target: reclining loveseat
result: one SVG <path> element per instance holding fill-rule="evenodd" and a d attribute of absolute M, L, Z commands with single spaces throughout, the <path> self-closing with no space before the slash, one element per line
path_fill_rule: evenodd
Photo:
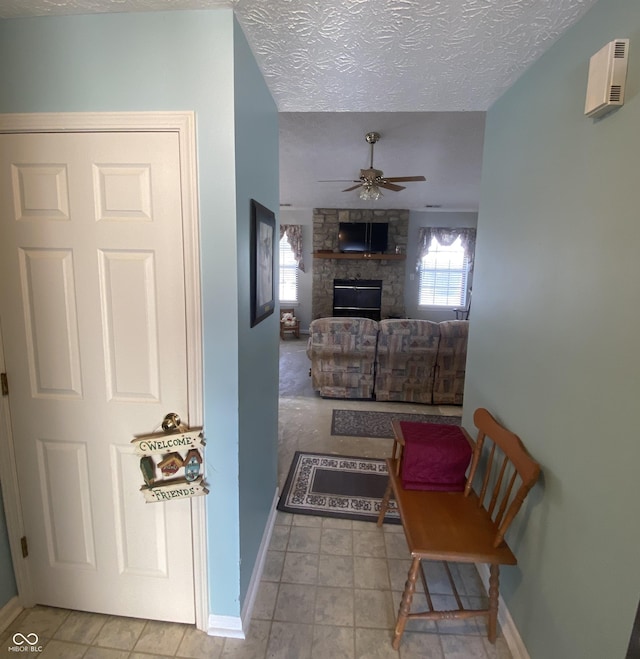
<path fill-rule="evenodd" d="M 332 318 L 315 319 L 310 325 L 307 355 L 311 361 L 312 386 L 324 398 L 376 399 L 382 401 L 400 401 L 427 404 L 462 404 L 464 387 L 468 321 L 455 320 L 438 323 L 424 320 L 404 319 L 389 319 L 378 322 L 364 318 Z"/>

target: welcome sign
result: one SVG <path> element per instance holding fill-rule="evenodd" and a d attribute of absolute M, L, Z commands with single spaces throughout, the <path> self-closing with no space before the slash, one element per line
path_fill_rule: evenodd
<path fill-rule="evenodd" d="M 140 456 L 140 467 L 145 484 L 140 487 L 146 502 L 166 502 L 175 499 L 189 498 L 209 494 L 200 472 L 203 461 L 202 453 L 205 443 L 202 428 L 189 429 L 179 425 L 175 430 L 135 437 L 131 442 L 134 446 L 136 455 Z"/>

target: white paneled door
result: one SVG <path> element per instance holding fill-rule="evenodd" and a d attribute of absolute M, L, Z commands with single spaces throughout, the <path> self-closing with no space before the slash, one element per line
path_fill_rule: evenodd
<path fill-rule="evenodd" d="M 194 589 L 190 500 L 146 504 L 139 489 L 144 480 L 129 440 L 135 435 L 154 432 L 168 411 L 188 418 L 187 372 L 179 146 L 176 132 L 102 133 L 0 134 L 0 309 L 9 386 L 9 400 L 21 503 L 29 554 L 27 560 L 36 603 L 127 616 L 186 622 L 194 622 Z"/>

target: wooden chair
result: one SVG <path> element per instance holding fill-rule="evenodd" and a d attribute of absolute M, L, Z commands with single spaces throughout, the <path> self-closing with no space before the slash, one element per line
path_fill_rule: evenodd
<path fill-rule="evenodd" d="M 296 338 L 300 338 L 300 321 L 295 317 L 294 308 L 280 308 L 280 338 L 284 339 L 286 333 L 292 333 Z M 294 322 L 290 323 L 286 323 L 284 317 L 283 319 L 284 314 L 291 314 L 294 318 Z"/>
<path fill-rule="evenodd" d="M 486 409 L 479 408 L 474 414 L 474 423 L 478 430 L 476 443 L 465 433 L 474 450 L 464 492 L 444 492 L 403 489 L 401 478 L 403 439 L 401 422 L 393 421 L 395 439 L 391 458 L 386 461 L 390 477 L 378 520 L 378 527 L 383 523 L 391 494 L 395 497 L 412 560 L 398 613 L 392 644 L 397 651 L 407 620 L 414 618 L 435 620 L 481 616 L 488 620 L 488 639 L 493 644 L 496 638 L 499 591 L 499 564 L 515 565 L 518 561 L 504 540 L 504 536 L 527 495 L 539 477 L 540 467 L 531 457 L 518 437 L 500 425 Z M 465 609 L 446 562 L 483 563 L 490 565 L 488 607 L 483 609 Z M 421 563 L 422 559 L 444 561 L 458 609 L 435 610 Z M 428 611 L 410 612 L 419 573 L 424 587 Z M 480 490 L 478 495 L 474 489 L 476 476 Z"/>
<path fill-rule="evenodd" d="M 470 288 L 468 292 L 468 297 L 466 306 L 462 308 L 454 308 L 453 310 L 455 314 L 456 320 L 467 320 L 469 319 L 471 303 L 472 290 Z"/>

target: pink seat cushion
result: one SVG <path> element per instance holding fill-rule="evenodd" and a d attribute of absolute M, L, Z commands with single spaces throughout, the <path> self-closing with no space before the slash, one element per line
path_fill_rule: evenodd
<path fill-rule="evenodd" d="M 403 421 L 401 425 L 405 443 L 401 473 L 402 484 L 405 489 L 442 491 L 463 491 L 466 483 L 466 473 L 471 457 L 472 449 L 461 428 L 457 426 Z"/>

